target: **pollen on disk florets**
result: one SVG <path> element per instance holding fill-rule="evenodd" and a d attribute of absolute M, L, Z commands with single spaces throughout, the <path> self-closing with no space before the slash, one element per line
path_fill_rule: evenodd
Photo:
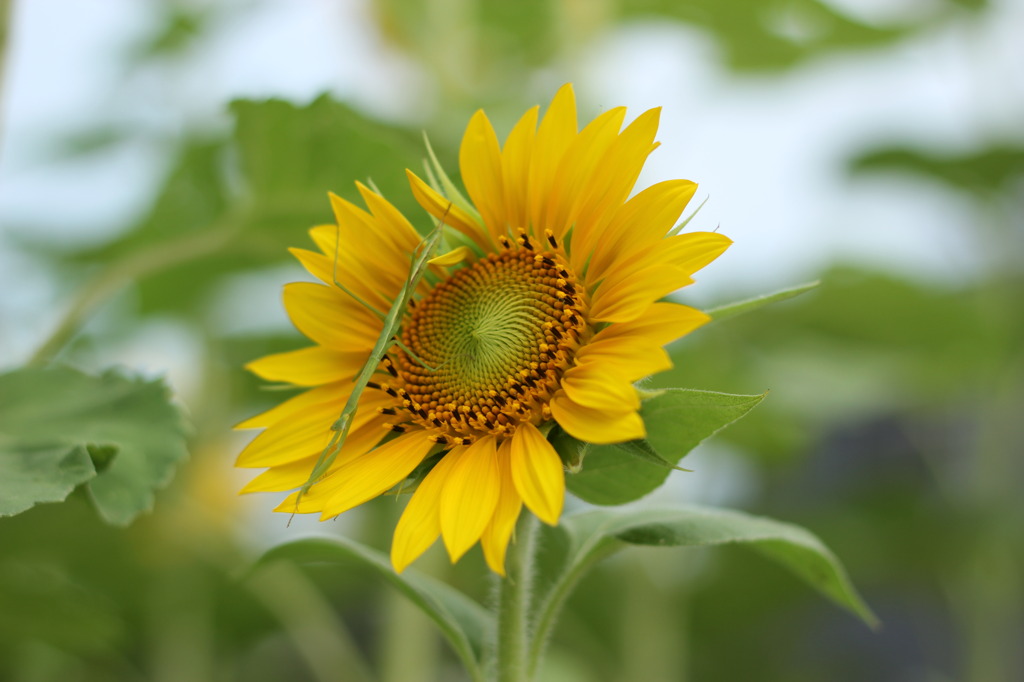
<path fill-rule="evenodd" d="M 467 444 L 480 435 L 509 436 L 522 421 L 537 424 L 552 417 L 547 403 L 558 389 L 562 373 L 570 366 L 575 352 L 589 332 L 585 317 L 586 301 L 581 287 L 557 250 L 539 250 L 522 234 L 517 245 L 504 238 L 502 253 L 492 253 L 453 274 L 410 307 L 403 324 L 402 349 L 397 347 L 382 363 L 395 380 L 379 386 L 397 399 L 395 407 L 382 410 L 397 415 L 395 430 L 405 430 L 402 417 L 432 432 L 434 440 L 441 444 Z"/>

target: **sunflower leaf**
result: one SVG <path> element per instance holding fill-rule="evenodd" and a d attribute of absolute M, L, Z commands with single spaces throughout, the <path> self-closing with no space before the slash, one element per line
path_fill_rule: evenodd
<path fill-rule="evenodd" d="M 647 439 L 612 445 L 590 445 L 579 473 L 566 477 L 567 488 L 574 494 L 592 504 L 615 505 L 636 500 L 658 488 L 686 454 L 704 440 L 745 415 L 764 399 L 764 395 L 737 395 L 689 389 L 666 389 L 643 401 L 640 411 L 647 431 Z"/>
<path fill-rule="evenodd" d="M 789 299 L 814 289 L 820 285 L 818 280 L 761 296 L 719 306 L 705 311 L 711 317 L 713 321 L 717 321 L 750 312 L 769 304 Z"/>
<path fill-rule="evenodd" d="M 0 516 L 12 516 L 27 510 L 38 503 L 63 501 L 77 486 L 96 476 L 96 471 L 85 447 L 60 445 L 51 448 L 27 445 L 15 449 L 4 443 L 0 448 Z"/>
<path fill-rule="evenodd" d="M 534 641 L 530 654 L 531 666 L 536 666 L 560 609 L 582 576 L 601 559 L 629 544 L 668 547 L 686 547 L 737 544 L 747 545 L 780 564 L 837 604 L 857 616 L 871 627 L 877 627 L 878 620 L 854 588 L 839 560 L 815 535 L 801 527 L 767 518 L 754 516 L 731 510 L 694 506 L 668 508 L 638 509 L 601 509 L 565 517 L 558 527 L 546 532 L 562 534 L 561 542 L 555 539 L 545 544 L 562 549 L 554 579 L 549 583 L 537 602 L 543 605 L 537 616 Z"/>
<path fill-rule="evenodd" d="M 436 623 L 475 681 L 482 679 L 481 662 L 486 644 L 491 638 L 495 625 L 493 615 L 472 599 L 449 585 L 411 569 L 399 575 L 395 572 L 386 556 L 370 548 L 350 540 L 338 537 L 304 539 L 278 546 L 270 550 L 259 560 L 260 564 L 276 560 L 290 560 L 302 564 L 314 563 L 368 568 L 393 586 Z"/>
<path fill-rule="evenodd" d="M 0 376 L 0 516 L 17 514 L 41 502 L 63 501 L 77 485 L 85 484 L 102 518 L 113 525 L 126 525 L 153 505 L 155 489 L 167 484 L 177 463 L 187 455 L 185 444 L 186 426 L 180 410 L 171 403 L 165 383 L 130 377 L 111 370 L 97 378 L 67 367 L 23 368 Z"/>

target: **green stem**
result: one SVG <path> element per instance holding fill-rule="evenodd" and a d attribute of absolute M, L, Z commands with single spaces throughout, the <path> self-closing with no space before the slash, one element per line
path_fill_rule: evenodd
<path fill-rule="evenodd" d="M 51 361 L 74 336 L 97 307 L 130 283 L 180 264 L 215 252 L 229 244 L 237 231 L 237 221 L 226 221 L 218 226 L 166 243 L 131 253 L 121 260 L 102 270 L 92 279 L 79 289 L 67 311 L 51 334 L 31 357 L 28 365 L 44 365 Z"/>
<path fill-rule="evenodd" d="M 506 576 L 499 584 L 498 604 L 497 665 L 499 682 L 526 682 L 530 679 L 527 662 L 527 657 L 530 647 L 529 615 L 532 601 L 531 594 L 536 533 L 538 520 L 525 510 L 517 528 L 516 540 L 511 546 L 506 561 Z"/>

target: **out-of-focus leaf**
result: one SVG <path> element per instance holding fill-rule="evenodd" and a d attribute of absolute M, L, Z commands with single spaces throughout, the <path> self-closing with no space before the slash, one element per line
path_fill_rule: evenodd
<path fill-rule="evenodd" d="M 750 312 L 769 304 L 789 299 L 814 289 L 820 285 L 819 280 L 757 297 L 715 307 L 705 312 L 716 321 Z"/>
<path fill-rule="evenodd" d="M 0 430 L 0 516 L 10 516 L 23 512 L 38 503 L 63 501 L 77 486 L 97 475 L 94 466 L 85 447 L 77 446 L 69 448 L 63 445 L 50 448 L 27 448 L 15 450 L 12 443 L 7 443 L 7 435 Z"/>
<path fill-rule="evenodd" d="M 696 0 L 689 2 L 676 2 L 672 0 L 621 0 L 617 3 L 622 16 L 630 18 L 647 17 L 670 18 L 694 25 L 710 33 L 721 46 L 729 65 L 738 70 L 762 71 L 789 68 L 811 59 L 841 50 L 884 46 L 911 34 L 914 30 L 932 26 L 943 11 L 953 16 L 951 6 L 937 6 L 934 15 L 918 23 L 889 28 L 878 27 L 851 18 L 829 4 L 818 0 L 772 0 L 752 4 L 749 0 Z"/>
<path fill-rule="evenodd" d="M 140 513 L 153 508 L 154 490 L 167 484 L 176 464 L 188 454 L 185 445 L 186 424 L 179 409 L 171 403 L 165 383 L 127 376 L 111 370 L 97 378 L 67 367 L 22 369 L 0 376 L 0 466 L 21 466 L 19 470 L 0 472 L 0 513 L 18 513 L 36 502 L 61 500 L 77 482 L 85 482 L 99 513 L 109 523 L 126 526 Z M 35 492 L 29 495 L 7 491 L 8 480 L 35 481 Z M 47 495 L 40 479 L 55 472 L 59 476 Z M 88 454 L 94 451 L 101 466 L 98 474 Z"/>
<path fill-rule="evenodd" d="M 212 13 L 210 9 L 191 8 L 179 3 L 174 3 L 165 7 L 163 20 L 157 31 L 138 47 L 134 56 L 146 58 L 173 56 L 186 50 L 200 37 L 203 27 L 209 20 Z"/>
<path fill-rule="evenodd" d="M 746 414 L 763 399 L 764 395 L 736 395 L 688 389 L 667 389 L 642 403 L 640 412 L 648 432 L 646 440 L 636 443 L 613 445 L 591 446 L 587 449 L 581 472 L 567 477 L 567 487 L 575 495 L 593 504 L 614 505 L 635 500 L 651 492 L 662 484 L 675 465 L 699 443 Z"/>
<path fill-rule="evenodd" d="M 211 234 L 227 216 L 232 202 L 225 177 L 226 147 L 224 141 L 191 141 L 183 146 L 151 208 L 139 223 L 119 238 L 103 246 L 74 254 L 68 258 L 73 264 L 102 267 L 142 252 L 164 253 L 186 239 L 202 240 Z M 254 257 L 253 252 L 258 250 L 236 240 L 225 249 L 226 241 L 214 245 L 213 253 L 201 252 L 188 261 L 187 267 L 173 267 L 137 282 L 141 312 L 146 313 L 170 311 L 190 315 L 200 312 L 199 302 L 210 293 L 211 285 L 221 278 L 247 267 L 254 267 L 268 260 Z M 52 244 L 48 248 L 61 248 Z"/>
<path fill-rule="evenodd" d="M 444 583 L 409 569 L 402 574 L 396 574 L 386 557 L 373 549 L 344 538 L 317 538 L 296 541 L 273 548 L 260 559 L 261 563 L 277 560 L 289 560 L 304 564 L 324 563 L 342 566 L 355 564 L 370 569 L 390 583 L 432 619 L 436 623 L 475 681 L 482 679 L 481 664 L 485 645 L 490 641 L 495 625 L 492 614 L 461 592 Z"/>
<path fill-rule="evenodd" d="M 986 197 L 997 191 L 1011 190 L 1024 176 L 1024 147 L 1006 145 L 958 155 L 946 154 L 908 148 L 880 149 L 863 154 L 852 161 L 851 168 L 855 173 L 900 172 L 921 176 L 945 184 L 954 189 L 964 190 Z"/>
<path fill-rule="evenodd" d="M 391 202 L 408 211 L 425 230 L 433 225 L 424 212 L 410 213 L 416 207 L 404 173 L 405 168 L 418 168 L 425 152 L 418 133 L 370 119 L 324 95 L 303 107 L 280 100 L 253 101 L 243 100 L 232 102 L 231 109 L 236 121 L 234 141 L 239 154 L 242 177 L 256 218 L 263 227 L 293 231 L 298 224 L 301 229 L 320 221 L 333 222 L 326 193 L 331 192 L 355 200 L 359 197 L 353 182 L 371 180 Z M 282 219 L 289 219 L 291 224 L 281 224 Z"/>
<path fill-rule="evenodd" d="M 110 653 L 124 633 L 124 624 L 118 616 L 117 606 L 96 593 L 76 583 L 70 575 L 54 565 L 7 559 L 0 563 L 0 636 L 5 641 L 41 640 L 66 651 L 87 654 Z"/>
<path fill-rule="evenodd" d="M 384 195 L 410 218 L 411 222 L 426 231 L 434 224 L 413 199 L 403 169 L 419 167 L 425 151 L 417 133 L 368 118 L 324 95 L 304 107 L 279 100 L 233 102 L 230 108 L 236 122 L 232 140 L 191 141 L 182 149 L 150 212 L 136 227 L 108 245 L 75 255 L 72 260 L 85 265 L 107 264 L 139 251 L 170 248 L 186 239 L 202 240 L 209 235 L 208 249 L 199 242 L 196 254 L 181 265 L 148 276 L 137 283 L 140 312 L 146 314 L 167 312 L 192 317 L 203 315 L 205 302 L 228 277 L 243 272 L 294 261 L 286 248 L 311 246 L 306 230 L 315 225 L 334 222 L 327 194 L 333 192 L 361 204 L 353 182 L 371 179 Z M 213 236 L 227 232 L 229 238 L 214 240 Z"/>
<path fill-rule="evenodd" d="M 675 508 L 595 510 L 563 518 L 558 528 L 550 531 L 564 534 L 561 541 L 568 544 L 568 550 L 561 554 L 558 577 L 550 583 L 538 602 L 541 606 L 536 624 L 534 644 L 530 657 L 531 665 L 536 665 L 561 606 L 584 573 L 598 561 L 628 544 L 670 547 L 684 547 L 741 544 L 747 545 L 776 561 L 826 596 L 873 627 L 879 622 L 854 588 L 840 562 L 818 538 L 804 528 L 763 517 L 757 517 L 730 510 L 693 506 Z"/>

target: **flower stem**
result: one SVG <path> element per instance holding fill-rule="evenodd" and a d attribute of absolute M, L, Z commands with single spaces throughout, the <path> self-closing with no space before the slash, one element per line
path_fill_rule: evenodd
<path fill-rule="evenodd" d="M 529 511 L 524 511 L 517 528 L 516 539 L 509 552 L 506 563 L 506 576 L 499 584 L 498 607 L 497 675 L 498 682 L 529 682 L 527 656 L 530 649 L 530 630 L 529 619 L 532 601 L 531 596 L 535 539 L 538 521 Z"/>

